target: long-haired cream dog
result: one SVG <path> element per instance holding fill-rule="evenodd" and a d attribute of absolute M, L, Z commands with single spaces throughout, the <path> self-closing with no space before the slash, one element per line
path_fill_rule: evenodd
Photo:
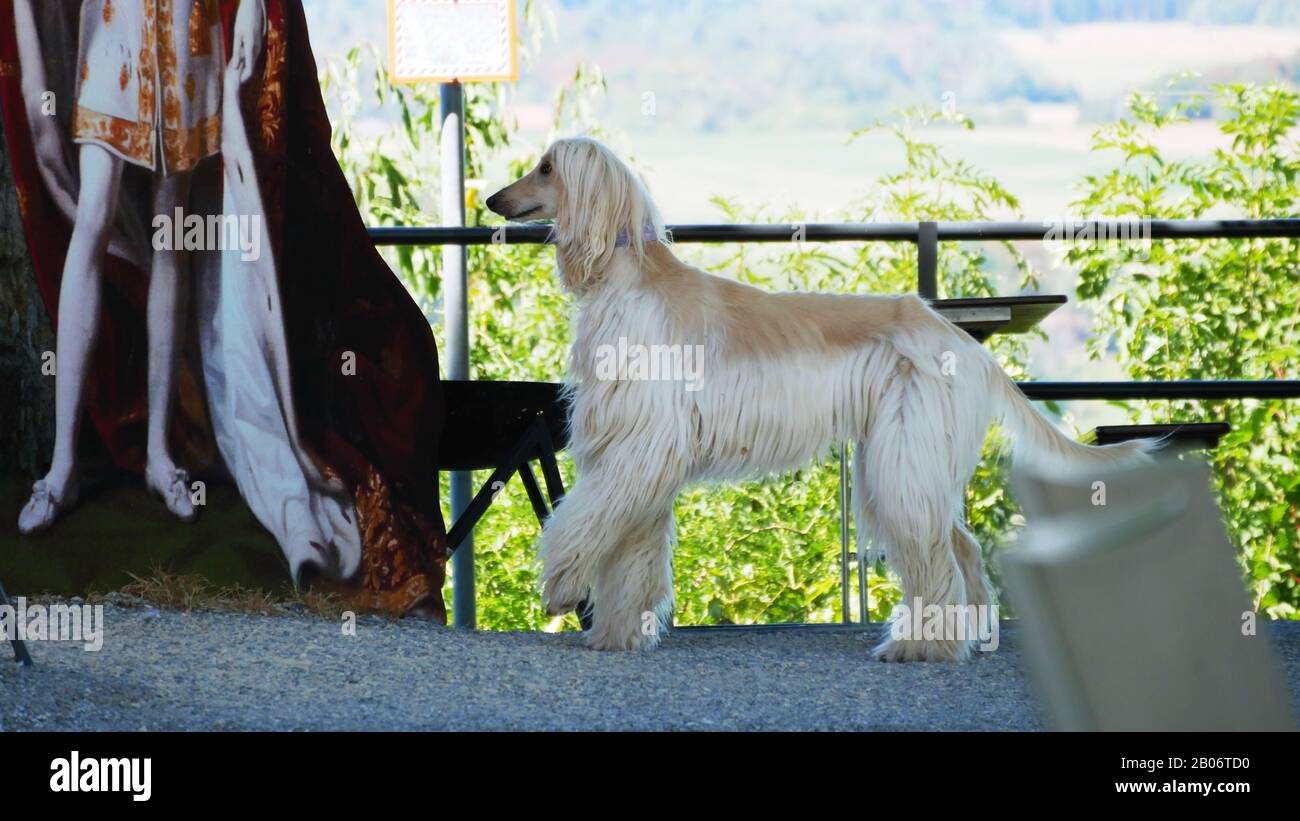
<path fill-rule="evenodd" d="M 569 375 L 572 393 L 571 448 L 578 480 L 545 525 L 541 541 L 543 600 L 550 613 L 569 612 L 592 591 L 594 623 L 586 638 L 594 649 L 653 648 L 672 603 L 673 499 L 688 482 L 760 476 L 805 465 L 841 441 L 854 442 L 854 507 L 861 550 L 868 541 L 882 551 L 901 579 L 905 602 L 966 607 L 992 604 L 979 546 L 964 525 L 963 491 L 975 469 L 989 425 L 1000 416 L 1041 466 L 1092 465 L 1144 458 L 1145 441 L 1091 448 L 1067 438 L 1033 407 L 982 346 L 914 295 L 881 296 L 769 293 L 689 267 L 674 257 L 656 208 L 634 173 L 600 142 L 579 138 L 553 143 L 533 171 L 487 200 L 490 209 L 511 220 L 552 219 L 560 277 L 578 302 Z M 885 660 L 965 659 L 972 642 L 947 633 L 945 639 L 887 639 L 874 652 Z"/>

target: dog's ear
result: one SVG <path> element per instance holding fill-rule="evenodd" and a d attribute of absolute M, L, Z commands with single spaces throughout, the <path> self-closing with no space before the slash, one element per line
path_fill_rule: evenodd
<path fill-rule="evenodd" d="M 621 234 L 629 238 L 629 246 L 638 254 L 643 252 L 643 224 L 650 218 L 647 198 L 640 184 L 630 170 L 609 151 L 593 141 L 575 140 L 558 143 L 554 150 L 555 163 L 563 189 L 560 198 L 555 221 L 555 235 L 564 284 L 579 294 L 594 285 L 611 261 Z"/>

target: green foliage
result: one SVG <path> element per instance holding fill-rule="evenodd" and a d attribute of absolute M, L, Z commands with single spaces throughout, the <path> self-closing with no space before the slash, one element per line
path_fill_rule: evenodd
<path fill-rule="evenodd" d="M 1079 295 L 1095 306 L 1097 317 L 1089 354 L 1118 360 L 1133 379 L 1295 379 L 1300 356 L 1300 247 L 1291 239 L 1219 240 L 1074 245 L 1066 258 L 1079 269 Z M 1196 112 L 1198 99 L 1163 109 L 1147 96 L 1133 94 L 1125 118 L 1096 132 L 1094 150 L 1119 153 L 1121 164 L 1106 174 L 1085 177 L 1079 209 L 1094 216 L 1139 218 L 1292 217 L 1300 194 L 1300 159 L 1294 134 L 1300 110 L 1300 94 L 1277 86 L 1230 85 L 1218 88 L 1219 103 L 1226 115 L 1218 122 L 1225 144 L 1206 161 L 1170 161 L 1156 147 L 1155 136 Z M 1257 608 L 1274 617 L 1295 617 L 1300 603 L 1297 548 L 1300 543 L 1300 470 L 1296 469 L 1300 419 L 1284 401 L 1152 402 L 1132 410 L 1135 419 L 1166 421 L 1226 420 L 1234 428 L 1212 455 L 1222 506 Z"/>

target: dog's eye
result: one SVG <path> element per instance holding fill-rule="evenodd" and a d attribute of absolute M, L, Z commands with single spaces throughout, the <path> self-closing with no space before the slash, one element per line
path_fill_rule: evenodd
<path fill-rule="evenodd" d="M 549 175 L 552 170 L 552 165 L 548 162 L 544 162 L 540 164 L 538 171 L 543 175 Z"/>

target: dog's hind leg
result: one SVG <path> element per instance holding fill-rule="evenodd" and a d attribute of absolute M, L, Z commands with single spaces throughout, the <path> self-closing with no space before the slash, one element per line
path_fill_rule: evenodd
<path fill-rule="evenodd" d="M 958 622 L 967 612 L 968 599 L 964 576 L 953 552 L 950 538 L 943 537 L 933 540 L 900 532 L 900 527 L 887 516 L 875 528 L 878 537 L 886 540 L 890 564 L 901 579 L 904 610 L 896 609 L 888 628 L 889 634 L 872 652 L 881 661 L 930 661 L 963 660 L 970 655 L 970 642 L 958 630 Z M 918 624 L 919 635 L 912 634 Z"/>
<path fill-rule="evenodd" d="M 661 514 L 642 522 L 627 532 L 624 542 L 612 550 L 597 571 L 593 598 L 595 605 L 593 625 L 587 636 L 589 647 L 602 650 L 647 650 L 656 647 L 666 627 L 673 605 L 672 552 L 675 530 L 671 501 Z"/>
<path fill-rule="evenodd" d="M 901 579 L 905 609 L 897 608 L 886 639 L 874 651 L 877 658 L 889 661 L 941 660 L 964 659 L 970 654 L 970 642 L 959 637 L 956 623 L 969 601 L 968 589 L 953 539 L 961 501 L 962 483 L 955 480 L 953 459 L 947 396 L 940 386 L 903 368 L 881 395 L 871 427 L 858 449 L 860 457 L 855 460 L 859 525 L 868 520 L 872 544 L 884 549 L 888 562 Z M 908 629 L 919 621 L 910 615 L 919 608 L 924 631 L 918 636 Z"/>
<path fill-rule="evenodd" d="M 932 661 L 963 660 L 969 657 L 971 645 L 963 620 L 969 615 L 966 581 L 949 537 L 921 537 L 900 531 L 911 526 L 910 522 L 901 524 L 887 515 L 876 528 L 877 537 L 887 540 L 891 565 L 901 580 L 905 610 L 896 609 L 888 628 L 889 634 L 872 652 L 881 661 Z"/>
<path fill-rule="evenodd" d="M 968 604 L 980 606 L 992 606 L 994 598 L 992 587 L 984 570 L 981 548 L 978 542 L 963 523 L 957 522 L 953 527 L 952 541 L 956 558 L 963 574 L 967 592 Z"/>

